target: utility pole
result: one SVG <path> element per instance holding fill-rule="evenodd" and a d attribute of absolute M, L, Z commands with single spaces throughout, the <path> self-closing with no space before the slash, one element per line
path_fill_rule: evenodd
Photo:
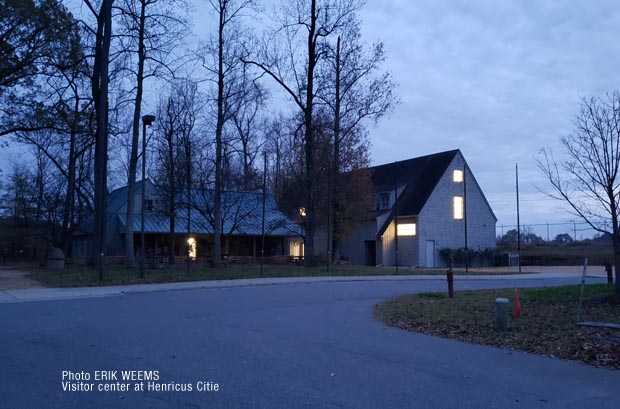
<path fill-rule="evenodd" d="M 327 225 L 326 256 L 327 254 L 326 261 L 326 268 L 327 272 L 330 272 L 330 260 L 331 256 L 330 247 L 330 234 L 331 230 L 330 226 L 331 220 L 331 216 L 330 218 L 332 208 L 331 205 L 331 187 L 332 189 L 331 178 L 332 173 L 331 170 L 332 165 L 331 162 L 328 165 L 328 177 L 327 200 Z"/>
<path fill-rule="evenodd" d="M 395 270 L 398 275 L 399 260 L 398 259 L 398 194 L 397 187 L 398 163 L 396 160 L 394 170 L 394 198 L 395 202 L 394 203 L 394 222 L 395 228 L 394 232 L 395 248 Z"/>
<path fill-rule="evenodd" d="M 466 182 L 467 178 L 466 175 L 467 171 L 467 167 L 466 162 L 463 167 L 463 208 L 464 230 L 464 234 L 465 256 L 465 270 L 468 274 L 469 261 L 468 240 L 467 212 L 467 201 Z"/>
<path fill-rule="evenodd" d="M 262 203 L 262 214 L 261 237 L 261 253 L 260 276 L 264 275 L 263 274 L 264 260 L 265 236 L 265 223 L 266 201 L 266 193 L 267 171 L 267 152 L 264 150 L 263 157 L 264 164 L 263 175 Z"/>
<path fill-rule="evenodd" d="M 520 226 L 520 220 L 519 197 L 519 191 L 518 168 L 518 164 L 515 164 L 516 178 L 516 193 L 517 215 L 517 234 L 518 254 L 519 258 L 518 259 L 518 263 L 519 273 L 521 273 L 521 249 Z"/>
<path fill-rule="evenodd" d="M 573 238 L 574 236 L 574 241 L 577 242 L 576 229 L 576 223 L 575 221 L 571 221 L 573 222 L 573 229 L 574 233 Z"/>
<path fill-rule="evenodd" d="M 144 278 L 144 262 L 146 253 L 145 234 L 145 220 L 146 198 L 146 127 L 151 126 L 156 117 L 152 115 L 145 115 L 142 117 L 143 127 L 142 152 L 142 175 L 141 198 L 141 254 L 140 261 L 140 278 Z"/>
<path fill-rule="evenodd" d="M 190 267 L 190 258 L 191 248 L 192 242 L 190 244 L 191 236 L 191 145 L 191 141 L 189 131 L 186 136 L 187 137 L 186 146 L 186 173 L 187 195 L 187 251 L 186 270 L 186 274 L 189 275 Z M 196 245 L 195 242 L 192 243 Z"/>

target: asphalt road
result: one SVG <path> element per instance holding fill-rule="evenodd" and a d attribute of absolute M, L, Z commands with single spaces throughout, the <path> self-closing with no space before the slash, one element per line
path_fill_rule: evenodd
<path fill-rule="evenodd" d="M 444 289 L 443 281 L 384 281 L 294 284 L 149 293 L 109 297 L 0 304 L 0 408 L 424 408 L 619 408 L 620 373 L 534 355 L 436 338 L 386 327 L 372 318 L 372 306 L 381 300 L 404 293 Z M 158 371 L 154 384 L 192 385 L 192 392 L 147 391 L 149 381 L 143 381 L 145 391 L 133 391 L 138 380 L 128 382 L 131 391 L 97 392 L 99 385 L 117 386 L 116 382 L 95 380 L 95 371 L 114 370 L 121 385 L 121 370 Z M 457 289 L 538 286 L 572 282 L 576 279 L 508 281 L 475 280 L 455 282 Z M 63 391 L 63 371 L 89 374 L 94 391 Z M 196 391 L 208 381 L 219 384 L 219 391 Z M 64 372 L 66 381 L 76 376 Z"/>

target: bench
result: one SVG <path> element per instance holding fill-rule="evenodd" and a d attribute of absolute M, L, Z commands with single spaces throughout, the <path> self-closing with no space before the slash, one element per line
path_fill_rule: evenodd
<path fill-rule="evenodd" d="M 597 328 L 609 329 L 614 330 L 620 330 L 620 324 L 616 323 L 596 322 L 578 322 L 577 325 L 579 326 Z M 614 337 L 604 336 L 596 334 L 597 335 L 590 336 L 590 338 L 615 342 L 620 343 L 620 337 Z"/>

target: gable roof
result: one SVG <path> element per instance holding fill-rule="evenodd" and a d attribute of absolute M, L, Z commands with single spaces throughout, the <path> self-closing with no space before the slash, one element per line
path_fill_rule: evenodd
<path fill-rule="evenodd" d="M 389 214 L 378 231 L 377 236 L 382 236 L 393 219 L 396 209 L 399 216 L 418 216 L 425 204 L 449 166 L 458 154 L 465 160 L 459 149 L 414 158 L 404 161 L 373 167 L 373 191 L 377 193 L 394 191 L 395 187 L 405 187 L 396 200 L 396 204 L 388 210 Z M 498 220 L 483 193 L 483 198 L 489 210 L 495 219 Z M 481 190 L 474 176 L 472 181 L 481 192 Z"/>
<path fill-rule="evenodd" d="M 456 155 L 460 153 L 459 149 L 419 157 L 403 161 L 378 166 L 371 168 L 373 172 L 373 189 L 374 193 L 385 192 L 392 192 L 396 186 L 400 187 L 404 186 L 404 189 L 397 199 L 398 216 L 407 216 L 418 215 L 444 173 Z"/>

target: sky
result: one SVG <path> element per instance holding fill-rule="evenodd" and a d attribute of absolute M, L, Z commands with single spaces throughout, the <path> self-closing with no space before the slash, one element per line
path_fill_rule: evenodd
<path fill-rule="evenodd" d="M 573 132 L 573 121 L 582 97 L 602 96 L 620 88 L 620 42 L 617 37 L 620 26 L 620 9 L 617 2 L 600 0 L 579 1 L 551 0 L 457 0 L 429 1 L 369 0 L 362 13 L 364 37 L 370 42 L 380 40 L 384 42 L 388 57 L 387 68 L 394 74 L 403 102 L 387 119 L 371 130 L 373 164 L 380 164 L 456 148 L 461 150 L 498 218 L 498 234 L 503 226 L 516 225 L 515 163 L 519 165 L 519 179 L 521 223 L 546 239 L 546 223 L 550 223 L 550 236 L 563 232 L 573 234 L 573 225 L 552 226 L 577 219 L 567 211 L 563 203 L 549 199 L 542 191 L 549 191 L 550 187 L 535 162 L 541 148 L 551 148 L 557 156 L 563 156 L 559 138 Z M 577 237 L 593 234 L 576 224 Z"/>
<path fill-rule="evenodd" d="M 386 68 L 393 74 L 403 103 L 370 131 L 373 165 L 386 163 L 457 148 L 461 150 L 498 218 L 498 234 L 516 225 L 515 164 L 519 165 L 521 223 L 546 239 L 546 223 L 550 223 L 550 239 L 560 232 L 573 233 L 573 226 L 569 221 L 578 219 L 566 211 L 565 204 L 550 199 L 542 192 L 550 189 L 535 161 L 541 148 L 550 148 L 561 158 L 560 137 L 571 133 L 581 97 L 600 96 L 620 88 L 620 8 L 614 0 L 475 0 L 414 1 L 410 0 L 368 0 L 361 12 L 363 39 L 369 43 L 383 41 L 387 55 Z M 198 38 L 204 28 L 204 6 L 196 0 L 193 19 Z M 583 226 L 576 225 L 577 237 L 592 236 Z M 0 152 L 0 163 L 5 170 L 9 152 Z"/>

